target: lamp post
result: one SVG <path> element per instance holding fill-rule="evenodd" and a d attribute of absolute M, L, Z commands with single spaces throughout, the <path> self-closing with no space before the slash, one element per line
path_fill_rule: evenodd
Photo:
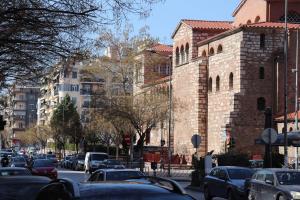
<path fill-rule="evenodd" d="M 172 154 L 171 149 L 171 132 L 172 114 L 171 110 L 172 108 L 172 56 L 170 56 L 169 59 L 170 59 L 169 64 L 169 115 L 168 138 L 168 176 L 171 177 L 171 158 Z"/>
<path fill-rule="evenodd" d="M 284 165 L 287 169 L 288 165 L 288 146 L 287 129 L 287 91 L 288 87 L 287 82 L 288 64 L 288 35 L 287 18 L 288 4 L 288 0 L 285 0 L 285 23 L 284 42 L 284 65 L 285 63 L 284 70 Z"/>

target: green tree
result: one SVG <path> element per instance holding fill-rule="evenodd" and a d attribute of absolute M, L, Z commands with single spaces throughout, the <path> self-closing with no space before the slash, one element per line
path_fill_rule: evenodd
<path fill-rule="evenodd" d="M 73 142 L 74 142 L 76 147 L 76 151 L 78 152 L 78 145 L 82 137 L 80 118 L 75 106 L 74 105 L 71 100 L 69 95 L 66 95 L 62 101 L 58 104 L 56 109 L 54 110 L 50 123 L 50 125 L 53 131 L 53 137 L 55 141 L 58 148 L 58 149 L 62 149 L 64 154 L 65 154 L 65 146 L 68 139 Z"/>

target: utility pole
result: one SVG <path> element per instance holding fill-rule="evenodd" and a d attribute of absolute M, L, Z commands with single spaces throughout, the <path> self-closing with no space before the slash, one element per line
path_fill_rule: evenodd
<path fill-rule="evenodd" d="M 296 131 L 300 130 L 299 129 L 298 120 L 298 112 L 299 108 L 298 97 L 298 56 L 299 40 L 299 29 L 297 29 L 297 34 L 296 51 L 296 67 L 293 71 L 295 72 L 295 119 Z M 296 147 L 295 152 L 296 161 L 295 164 L 295 168 L 298 169 L 298 147 Z"/>
<path fill-rule="evenodd" d="M 172 115 L 171 108 L 172 110 L 172 74 L 172 58 L 170 55 L 169 72 L 169 119 L 168 142 L 168 177 L 171 177 L 171 158 L 172 154 L 171 149 L 171 131 Z"/>
<path fill-rule="evenodd" d="M 285 24 L 284 43 L 284 65 L 285 63 L 284 70 L 284 164 L 285 168 L 288 168 L 288 146 L 287 129 L 287 93 L 288 87 L 287 82 L 288 64 L 288 33 L 287 20 L 288 4 L 288 0 L 285 0 Z"/>

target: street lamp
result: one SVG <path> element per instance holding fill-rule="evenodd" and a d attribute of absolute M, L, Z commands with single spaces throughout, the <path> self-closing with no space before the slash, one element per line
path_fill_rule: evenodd
<path fill-rule="evenodd" d="M 171 177 L 171 158 L 172 154 L 171 149 L 171 132 L 172 114 L 171 110 L 172 108 L 172 56 L 169 56 L 169 121 L 168 142 L 168 176 Z"/>

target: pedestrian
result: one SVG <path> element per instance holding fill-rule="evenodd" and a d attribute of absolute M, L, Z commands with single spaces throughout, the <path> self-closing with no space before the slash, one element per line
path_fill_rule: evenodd
<path fill-rule="evenodd" d="M 9 161 L 7 154 L 6 156 L 5 154 L 1 160 L 1 163 L 2 167 L 8 167 Z"/>

